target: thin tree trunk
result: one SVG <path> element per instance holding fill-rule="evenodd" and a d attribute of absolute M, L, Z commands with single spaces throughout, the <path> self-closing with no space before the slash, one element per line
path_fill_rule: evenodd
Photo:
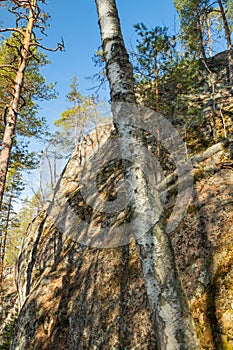
<path fill-rule="evenodd" d="M 156 112 L 159 112 L 159 70 L 157 67 L 155 76 L 156 90 Z M 158 119 L 157 136 L 157 156 L 160 157 L 161 150 L 160 149 L 160 137 L 161 139 L 160 130 L 160 124 Z"/>
<path fill-rule="evenodd" d="M 54 185 L 56 185 L 57 177 L 57 150 L 56 141 L 53 145 L 54 149 L 54 155 L 53 159 L 54 158 L 53 160 L 54 164 L 53 163 L 54 175 Z"/>
<path fill-rule="evenodd" d="M 218 0 L 219 7 L 223 22 L 225 34 L 227 42 L 228 52 L 229 71 L 229 79 L 231 86 L 233 83 L 233 52 L 232 47 L 231 34 L 230 30 L 226 16 L 223 4 L 221 0 Z"/>
<path fill-rule="evenodd" d="M 8 205 L 7 214 L 4 231 L 3 232 L 3 236 L 1 244 L 1 248 L 0 265 L 0 287 L 3 280 L 4 264 L 5 260 L 6 242 L 7 242 L 8 228 L 10 219 L 10 215 L 12 202 L 13 193 L 13 189 L 12 189 L 9 196 L 9 200 Z"/>
<path fill-rule="evenodd" d="M 79 148 L 78 147 L 79 140 L 78 139 L 78 125 L 77 116 L 75 112 L 74 121 L 74 139 L 75 149 Z"/>
<path fill-rule="evenodd" d="M 197 27 L 199 32 L 200 46 L 200 50 L 201 56 L 206 62 L 206 58 L 205 45 L 203 37 L 203 32 L 200 18 L 198 15 L 197 20 Z"/>
<path fill-rule="evenodd" d="M 50 144 L 49 146 L 45 148 L 45 158 L 47 159 L 49 171 L 50 179 L 50 187 L 49 192 L 54 189 L 55 181 L 54 177 L 54 173 L 52 167 L 51 161 L 49 155 L 49 150 Z"/>
<path fill-rule="evenodd" d="M 172 246 L 169 238 L 165 231 L 164 216 L 162 214 L 159 220 L 150 231 L 141 238 L 136 240 L 149 302 L 150 302 L 151 310 L 157 329 L 157 348 L 163 350 L 176 350 L 180 349 L 193 350 L 199 349 L 199 345 L 194 326 L 184 292 L 178 275 Z M 106 63 L 106 70 L 110 85 L 111 97 L 112 103 L 119 102 L 124 102 L 135 103 L 134 82 L 132 71 L 121 33 L 120 24 L 117 10 L 115 0 L 96 0 L 103 49 Z M 126 169 L 126 176 L 133 189 L 129 194 L 130 199 L 134 200 L 135 206 L 138 212 L 140 212 L 140 204 L 142 207 L 150 205 L 150 211 L 161 209 L 161 204 L 158 196 L 152 204 L 145 180 L 135 169 L 143 169 L 143 165 L 144 159 L 137 157 L 137 161 L 134 161 L 131 167 L 128 165 Z M 130 124 L 128 128 L 122 127 L 119 122 L 117 130 L 122 142 L 122 148 L 128 149 L 135 144 L 134 134 L 137 133 L 136 137 L 138 142 L 143 143 L 143 135 L 136 131 Z M 113 119 L 115 126 L 118 120 L 115 116 L 113 107 Z M 142 221 L 141 224 L 142 230 L 144 229 Z"/>
<path fill-rule="evenodd" d="M 209 16 L 207 16 L 207 20 L 208 36 L 208 42 L 209 52 L 209 56 L 212 57 L 213 55 L 213 44 L 211 32 L 211 22 Z"/>
<path fill-rule="evenodd" d="M 32 0 L 30 3 L 30 12 L 26 29 L 25 30 L 24 40 L 22 45 L 20 61 L 18 69 L 15 80 L 15 84 L 12 93 L 13 97 L 8 109 L 6 117 L 6 124 L 3 137 L 2 143 L 2 147 L 0 155 L 0 210 L 1 210 L 4 191 L 9 162 L 15 134 L 17 118 L 20 100 L 24 77 L 25 70 L 27 66 L 28 59 L 32 36 L 32 32 L 35 20 L 36 0 Z"/>
<path fill-rule="evenodd" d="M 224 139 L 227 139 L 227 133 L 226 124 L 224 116 L 222 112 L 222 105 L 220 105 L 220 115 L 222 120 L 224 133 Z"/>

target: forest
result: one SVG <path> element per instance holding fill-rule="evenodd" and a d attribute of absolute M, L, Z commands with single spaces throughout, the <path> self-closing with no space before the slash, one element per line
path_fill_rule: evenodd
<path fill-rule="evenodd" d="M 148 23 L 142 17 L 131 29 L 135 39 L 130 45 L 124 39 L 122 14 L 116 0 L 93 0 L 101 45 L 94 50 L 91 57 L 94 72 L 88 79 L 89 89 L 83 89 L 79 75 L 74 71 L 65 97 L 65 101 L 52 125 L 45 106 L 47 101 L 55 101 L 62 92 L 57 89 L 56 81 L 49 82 L 45 72 L 53 67 L 53 58 L 69 51 L 61 28 L 54 46 L 48 46 L 49 29 L 53 24 L 53 19 L 48 12 L 45 0 L 2 0 L 0 6 L 3 18 L 0 22 L 0 308 L 0 350 L 101 349 L 190 350 L 194 349 L 233 350 L 233 247 L 232 235 L 233 213 L 233 36 L 233 0 L 173 0 L 169 6 L 173 6 L 176 16 L 176 28 Z"/>

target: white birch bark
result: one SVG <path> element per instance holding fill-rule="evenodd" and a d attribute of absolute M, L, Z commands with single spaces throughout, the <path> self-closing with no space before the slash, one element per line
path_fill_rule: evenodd
<path fill-rule="evenodd" d="M 165 226 L 162 214 L 157 222 L 149 232 L 140 238 L 136 238 L 139 255 L 149 302 L 157 330 L 157 349 L 165 350 L 176 350 L 180 349 L 195 350 L 200 348 L 186 298 L 177 271 L 173 250 L 168 236 L 165 231 Z M 121 32 L 120 24 L 117 10 L 115 0 L 95 0 L 96 2 L 103 49 L 106 63 L 106 68 L 110 86 L 112 103 L 121 102 L 135 103 L 134 84 L 132 70 L 124 44 Z M 134 202 L 136 212 L 143 210 L 147 214 L 157 211 L 157 216 L 162 210 L 161 204 L 157 194 L 149 193 L 147 184 L 142 172 L 144 160 L 140 154 L 133 159 L 131 166 L 128 165 L 126 179 L 131 184 L 131 191 L 128 196 L 135 201 Z M 118 132 L 121 139 L 123 152 L 127 152 L 127 150 L 143 144 L 143 137 L 142 133 L 138 132 L 130 122 L 127 128 L 117 124 L 117 112 L 121 113 L 113 109 L 113 120 L 118 129 Z M 140 225 L 143 231 L 145 223 L 141 221 Z"/>

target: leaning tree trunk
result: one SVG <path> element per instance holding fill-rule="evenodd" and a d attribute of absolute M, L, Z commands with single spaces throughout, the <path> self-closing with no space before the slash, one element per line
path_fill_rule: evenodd
<path fill-rule="evenodd" d="M 164 217 L 162 214 L 159 220 L 147 234 L 136 240 L 149 302 L 151 307 L 151 311 L 157 328 L 157 348 L 163 350 L 175 350 L 180 349 L 193 350 L 199 349 L 199 345 L 188 305 L 178 274 L 175 261 L 173 249 L 169 238 L 165 231 Z M 100 29 L 108 79 L 110 84 L 111 98 L 113 105 L 118 102 L 135 103 L 134 81 L 131 67 L 123 40 L 115 0 L 96 0 Z M 161 204 L 158 196 L 153 198 L 155 202 L 151 203 L 151 198 L 147 195 L 146 183 L 143 177 L 134 169 L 140 169 L 143 165 L 143 159 L 137 159 L 131 166 L 127 165 L 126 174 L 127 179 L 131 184 L 133 190 L 129 194 L 130 200 L 133 197 L 136 209 L 142 207 L 150 205 L 150 210 L 161 210 Z M 134 144 L 135 131 L 134 127 L 129 125 L 127 129 L 118 124 L 113 106 L 113 121 L 117 127 L 118 133 L 122 143 L 122 147 L 129 148 Z M 136 137 L 142 143 L 143 134 L 139 131 Z"/>
<path fill-rule="evenodd" d="M 11 151 L 15 134 L 17 118 L 20 100 L 21 93 L 23 84 L 24 76 L 27 65 L 29 53 L 33 32 L 33 28 L 35 20 L 35 16 L 36 4 L 37 0 L 32 0 L 30 3 L 30 11 L 27 26 L 25 30 L 24 38 L 20 55 L 20 61 L 18 69 L 16 75 L 15 82 L 14 86 L 12 90 L 12 99 L 9 105 L 6 117 L 6 123 L 2 143 L 2 147 L 0 155 L 0 209 L 1 211 L 4 190 L 8 168 L 10 159 Z"/>

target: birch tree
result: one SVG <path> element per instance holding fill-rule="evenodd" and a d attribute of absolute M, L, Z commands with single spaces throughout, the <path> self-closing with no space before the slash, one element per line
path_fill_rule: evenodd
<path fill-rule="evenodd" d="M 157 329 L 157 348 L 163 350 L 173 350 L 180 349 L 195 350 L 200 348 L 186 298 L 179 277 L 175 261 L 174 254 L 170 240 L 165 231 L 164 218 L 162 214 L 156 224 L 140 239 L 136 241 L 139 255 L 141 262 L 144 279 L 151 310 Z M 110 86 L 111 98 L 112 104 L 120 102 L 135 104 L 134 82 L 132 70 L 122 36 L 115 0 L 96 0 L 97 9 L 103 49 L 106 65 L 106 71 Z M 136 169 L 140 169 L 143 165 L 143 159 L 137 158 L 137 162 L 131 162 L 132 165 L 126 165 L 126 179 L 130 182 L 132 190 L 128 196 L 134 200 L 136 209 L 150 206 L 150 210 L 157 210 L 161 209 L 161 204 L 158 196 L 154 198 L 153 208 L 147 193 L 145 180 Z M 117 126 L 116 110 L 113 107 L 113 121 L 117 127 L 117 131 L 122 141 L 123 147 L 130 148 L 134 143 L 134 136 L 141 142 L 143 142 L 143 136 L 141 132 L 136 130 L 130 123 L 128 128 L 122 128 L 119 122 Z"/>

